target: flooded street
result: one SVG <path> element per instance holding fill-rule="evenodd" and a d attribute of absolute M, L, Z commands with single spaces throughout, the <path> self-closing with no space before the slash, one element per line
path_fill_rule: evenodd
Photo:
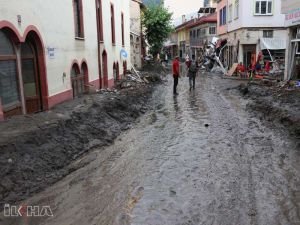
<path fill-rule="evenodd" d="M 83 225 L 206 225 L 300 225 L 300 152 L 295 142 L 289 138 L 284 130 L 274 130 L 264 124 L 245 110 L 248 101 L 226 89 L 238 85 L 237 81 L 224 80 L 216 76 L 202 74 L 196 78 L 196 90 L 189 92 L 188 77 L 179 79 L 178 96 L 172 95 L 172 80 L 170 76 L 165 84 L 157 88 L 153 95 L 152 109 L 145 114 L 132 129 L 122 134 L 110 147 L 98 149 L 89 153 L 72 166 L 78 169 L 46 190 L 25 202 L 29 205 L 49 205 L 53 212 L 53 217 L 44 218 L 2 218 L 0 224 Z"/>

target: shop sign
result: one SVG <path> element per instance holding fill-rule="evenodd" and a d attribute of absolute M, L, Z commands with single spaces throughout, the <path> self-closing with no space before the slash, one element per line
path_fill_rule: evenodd
<path fill-rule="evenodd" d="M 295 9 L 288 12 L 287 13 L 285 16 L 285 26 L 289 27 L 290 26 L 294 26 L 300 24 L 300 8 L 296 9 Z"/>

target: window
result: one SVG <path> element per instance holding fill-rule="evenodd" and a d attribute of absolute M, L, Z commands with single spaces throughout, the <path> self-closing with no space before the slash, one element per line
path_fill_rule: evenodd
<path fill-rule="evenodd" d="M 74 19 L 75 29 L 75 37 L 80 38 L 84 38 L 84 34 L 83 19 L 82 4 L 82 0 L 73 0 Z"/>
<path fill-rule="evenodd" d="M 273 30 L 263 30 L 263 37 L 266 38 L 273 38 Z"/>
<path fill-rule="evenodd" d="M 216 27 L 209 27 L 209 34 L 214 35 L 212 34 L 216 34 Z"/>
<path fill-rule="evenodd" d="M 193 38 L 197 37 L 196 36 L 196 30 L 193 30 Z"/>
<path fill-rule="evenodd" d="M 125 14 L 121 13 L 121 25 L 122 39 L 122 46 L 126 45 L 125 44 L 124 35 L 124 15 Z"/>
<path fill-rule="evenodd" d="M 190 37 L 192 37 L 193 33 L 194 32 L 190 31 Z"/>
<path fill-rule="evenodd" d="M 236 20 L 239 16 L 239 0 L 236 0 L 235 2 L 234 13 L 234 17 Z"/>
<path fill-rule="evenodd" d="M 5 33 L 0 30 L 0 98 L 1 98 L 4 110 L 20 103 L 20 99 L 18 87 L 17 70 L 17 64 L 16 62 L 17 58 L 12 43 L 6 35 Z"/>
<path fill-rule="evenodd" d="M 115 26 L 114 11 L 114 7 L 111 3 L 111 30 L 112 40 L 112 44 L 115 44 Z"/>
<path fill-rule="evenodd" d="M 206 35 L 206 28 L 202 28 L 201 30 L 200 28 L 200 36 L 202 37 Z"/>
<path fill-rule="evenodd" d="M 198 29 L 197 32 L 197 37 L 201 36 L 200 35 L 200 29 Z"/>
<path fill-rule="evenodd" d="M 228 10 L 228 22 L 231 22 L 232 20 L 232 4 L 230 4 Z"/>
<path fill-rule="evenodd" d="M 226 23 L 226 6 L 224 7 L 220 10 L 219 18 L 220 16 L 219 20 L 220 18 L 220 26 L 227 24 Z"/>
<path fill-rule="evenodd" d="M 103 41 L 103 27 L 102 12 L 102 4 L 101 0 L 97 0 L 97 6 L 96 4 L 97 10 L 97 21 L 98 31 L 98 35 L 99 41 Z"/>
<path fill-rule="evenodd" d="M 255 15 L 272 15 L 272 4 L 273 0 L 256 0 L 255 3 Z"/>

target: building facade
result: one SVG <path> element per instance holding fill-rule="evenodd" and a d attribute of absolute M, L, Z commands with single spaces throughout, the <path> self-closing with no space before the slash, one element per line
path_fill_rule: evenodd
<path fill-rule="evenodd" d="M 300 79 L 300 2 L 297 0 L 282 0 L 282 13 L 285 14 L 285 25 L 288 29 L 287 48 L 286 56 L 285 77 L 286 80 L 296 79 Z"/>
<path fill-rule="evenodd" d="M 203 54 L 206 46 L 212 41 L 212 38 L 216 36 L 217 22 L 217 15 L 218 14 L 214 13 L 209 15 L 201 17 L 189 25 L 190 35 L 190 43 L 191 55 L 190 57 L 197 59 L 200 61 L 200 56 L 201 58 Z"/>
<path fill-rule="evenodd" d="M 97 0 L 93 1 L 73 0 L 66 1 L 56 0 L 49 1 L 29 0 L 19 1 L 2 1 L 0 9 L 0 107 L 2 118 L 18 114 L 32 113 L 50 109 L 55 105 L 78 96 L 85 92 L 89 88 L 101 88 L 113 86 L 116 79 L 122 75 L 127 65 L 130 65 L 130 60 L 125 53 L 130 52 L 130 38 L 129 0 L 113 0 L 109 1 Z"/>
<path fill-rule="evenodd" d="M 141 19 L 142 11 L 145 7 L 142 2 L 143 1 L 137 0 L 131 0 L 130 3 L 130 38 L 131 58 L 131 62 L 133 66 L 137 68 L 141 68 L 142 66 L 142 59 L 145 54 L 145 48 L 144 37 L 141 23 Z"/>
<path fill-rule="evenodd" d="M 284 26 L 284 16 L 281 12 L 281 2 L 274 0 L 252 0 L 248 1 L 236 0 L 219 0 L 217 5 L 218 21 L 218 26 L 217 31 L 220 38 L 227 41 L 227 46 L 221 54 L 221 59 L 223 62 L 229 69 L 233 63 L 242 62 L 246 67 L 256 61 L 257 57 L 260 52 L 263 52 L 265 58 L 271 61 L 277 60 L 282 62 L 282 66 L 284 63 L 286 44 L 285 46 L 287 32 Z"/>

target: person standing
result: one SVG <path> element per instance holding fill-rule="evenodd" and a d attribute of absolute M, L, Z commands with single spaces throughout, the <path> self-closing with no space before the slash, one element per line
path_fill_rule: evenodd
<path fill-rule="evenodd" d="M 178 80 L 180 75 L 179 66 L 179 58 L 177 55 L 173 61 L 173 66 L 172 64 L 173 72 L 174 84 L 173 89 L 173 93 L 174 95 L 178 95 L 177 90 Z"/>
<path fill-rule="evenodd" d="M 188 69 L 188 75 L 189 79 L 190 91 L 193 89 L 191 88 L 195 89 L 195 80 L 197 72 L 198 71 L 197 64 L 194 58 L 192 58 L 194 59 L 190 61 Z"/>

